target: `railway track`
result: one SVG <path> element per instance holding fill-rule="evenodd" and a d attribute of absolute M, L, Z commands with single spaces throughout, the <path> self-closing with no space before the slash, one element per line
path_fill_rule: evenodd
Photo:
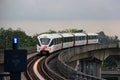
<path fill-rule="evenodd" d="M 31 57 L 29 60 L 28 58 L 28 62 L 27 69 L 28 67 L 27 73 L 24 74 L 27 80 L 56 80 L 52 78 L 51 78 L 49 74 L 45 71 L 45 61 L 46 57 L 45 56 L 41 57 L 37 56 L 35 56 Z"/>
<path fill-rule="evenodd" d="M 28 70 L 27 71 L 26 76 L 28 80 L 40 80 L 38 78 L 34 73 L 33 67 L 35 63 L 36 60 L 40 58 L 36 56 L 37 57 L 33 57 L 28 60 L 28 65 L 27 66 Z"/>
<path fill-rule="evenodd" d="M 47 73 L 45 66 L 45 60 L 47 58 L 43 57 L 44 59 L 40 59 L 42 60 L 38 62 L 37 68 L 39 73 L 41 73 L 42 77 L 44 77 L 45 80 L 55 80 L 48 74 L 50 73 Z M 39 80 L 44 80 L 42 79 L 41 79 Z"/>

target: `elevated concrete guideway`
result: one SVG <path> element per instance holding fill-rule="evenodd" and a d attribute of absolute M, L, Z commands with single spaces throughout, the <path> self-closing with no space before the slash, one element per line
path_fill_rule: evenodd
<path fill-rule="evenodd" d="M 87 45 L 78 47 L 72 48 L 66 51 L 63 52 L 67 53 L 69 54 L 63 54 L 64 57 L 68 56 L 67 57 L 67 59 L 64 59 L 70 62 L 73 61 L 81 59 L 90 57 L 94 57 L 100 60 L 104 60 L 105 59 L 110 55 L 120 55 L 119 49 L 120 50 L 118 47 L 118 44 L 114 43 L 110 43 L 112 44 L 99 44 Z"/>
<path fill-rule="evenodd" d="M 106 59 L 108 57 L 112 55 L 116 55 L 119 56 L 118 58 L 120 58 L 120 49 L 119 48 L 118 43 L 113 43 L 109 44 L 100 44 L 88 45 L 77 47 L 72 48 L 65 50 L 59 55 L 59 60 L 60 60 L 59 64 L 61 65 L 58 65 L 59 67 L 66 66 L 62 68 L 64 69 L 61 69 L 61 73 L 62 71 L 64 75 L 71 77 L 73 73 L 77 73 L 77 74 L 78 77 L 76 78 L 80 79 L 81 77 L 86 79 L 87 80 L 104 80 L 101 77 L 101 67 L 102 61 Z M 119 65 L 120 61 L 117 59 L 116 59 L 119 67 Z"/>

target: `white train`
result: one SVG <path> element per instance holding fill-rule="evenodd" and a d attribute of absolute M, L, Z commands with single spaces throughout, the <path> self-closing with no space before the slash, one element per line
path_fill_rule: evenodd
<path fill-rule="evenodd" d="M 68 48 L 76 46 L 86 45 L 90 44 L 94 44 L 98 43 L 98 34 L 94 33 L 65 33 L 59 34 L 55 33 L 57 34 L 42 34 L 37 37 L 38 41 L 37 48 L 37 53 L 38 51 L 39 55 L 43 56 L 41 55 L 47 55 L 47 56 L 54 52 L 59 50 Z"/>

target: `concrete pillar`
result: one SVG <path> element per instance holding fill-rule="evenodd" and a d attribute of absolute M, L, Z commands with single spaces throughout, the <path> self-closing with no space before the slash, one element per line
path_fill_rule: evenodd
<path fill-rule="evenodd" d="M 83 67 L 84 69 L 83 64 L 84 66 L 83 61 L 83 60 L 80 60 L 80 71 L 83 72 Z"/>
<path fill-rule="evenodd" d="M 95 62 L 91 63 L 93 64 L 93 67 L 92 72 L 93 76 L 96 76 L 96 68 L 97 64 Z"/>
<path fill-rule="evenodd" d="M 77 70 L 78 72 L 80 67 L 79 66 L 80 64 L 78 59 L 75 67 L 76 72 Z"/>
<path fill-rule="evenodd" d="M 117 65 L 117 70 L 120 71 L 120 61 L 115 61 Z"/>
<path fill-rule="evenodd" d="M 93 70 L 94 70 L 93 66 L 93 62 L 90 62 L 89 65 L 90 70 L 89 73 L 91 75 L 93 75 Z"/>
<path fill-rule="evenodd" d="M 83 73 L 86 73 L 86 61 L 83 61 Z"/>
<path fill-rule="evenodd" d="M 89 72 L 89 66 L 88 61 L 85 61 L 86 65 L 86 74 L 90 73 Z"/>
<path fill-rule="evenodd" d="M 81 72 L 82 67 L 81 62 L 81 60 L 79 60 L 79 70 L 77 70 Z"/>
<path fill-rule="evenodd" d="M 101 63 L 98 63 L 97 61 L 96 65 L 97 65 L 96 69 L 97 77 L 101 77 Z"/>

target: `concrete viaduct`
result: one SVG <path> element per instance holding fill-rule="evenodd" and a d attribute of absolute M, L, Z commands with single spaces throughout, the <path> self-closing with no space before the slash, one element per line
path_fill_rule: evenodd
<path fill-rule="evenodd" d="M 68 77 L 68 78 L 73 76 L 75 80 L 105 80 L 102 77 L 102 76 L 108 80 L 120 80 L 120 70 L 116 70 L 119 69 L 120 69 L 120 51 L 118 43 L 113 43 L 109 44 L 101 44 L 87 45 L 78 47 L 70 48 L 61 52 L 61 53 L 58 57 L 59 61 L 58 63 L 59 65 L 57 66 L 62 68 L 61 70 L 60 68 L 61 73 L 67 77 Z M 117 69 L 113 71 L 114 70 L 105 71 L 101 71 L 101 67 L 104 60 L 105 60 L 110 57 L 114 59 L 117 65 Z M 113 78 L 111 77 L 115 77 L 118 79 L 109 79 L 106 77 Z"/>

